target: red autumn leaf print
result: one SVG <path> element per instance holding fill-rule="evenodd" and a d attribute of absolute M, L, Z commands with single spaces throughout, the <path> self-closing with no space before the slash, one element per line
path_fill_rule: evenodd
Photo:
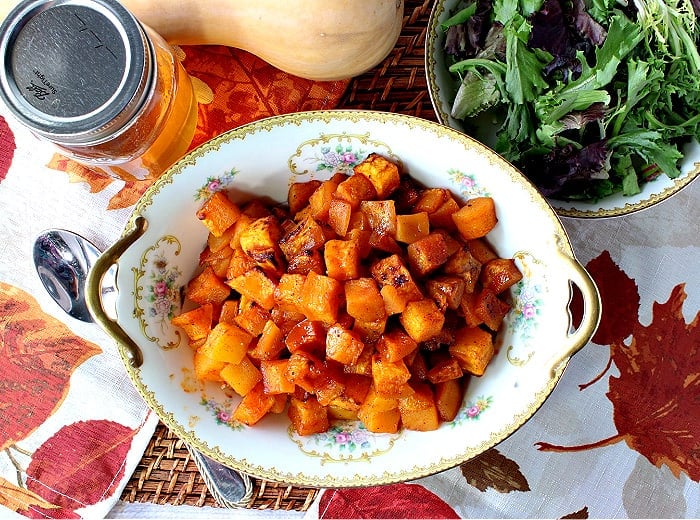
<path fill-rule="evenodd" d="M 27 488 L 55 505 L 71 510 L 100 502 L 116 491 L 117 486 L 124 475 L 124 461 L 137 430 L 104 419 L 74 423 L 62 428 L 35 451 L 27 471 Z"/>
<path fill-rule="evenodd" d="M 686 295 L 683 283 L 675 287 L 666 303 L 654 303 L 651 323 L 647 326 L 640 324 L 638 318 L 633 321 L 629 346 L 620 339 L 611 345 L 614 362 L 620 373 L 619 377 L 611 376 L 607 396 L 614 405 L 613 419 L 619 434 L 587 445 L 574 447 L 562 447 L 538 442 L 539 449 L 551 451 L 577 451 L 611 444 L 623 440 L 657 467 L 666 465 L 675 476 L 685 473 L 690 479 L 700 482 L 700 383 L 700 311 L 691 323 L 686 323 L 682 311 Z"/>
<path fill-rule="evenodd" d="M 390 518 L 399 519 L 459 518 L 455 511 L 439 497 L 422 486 L 414 484 L 402 484 L 362 488 L 330 490 L 324 492 L 319 502 L 319 519 L 326 519 L 339 518 L 350 519 Z"/>
<path fill-rule="evenodd" d="M 99 347 L 76 336 L 61 322 L 43 312 L 34 298 L 20 289 L 0 282 L 0 394 L 2 398 L 2 407 L 0 413 L 0 451 L 27 437 L 59 407 L 68 391 L 70 377 L 74 370 L 88 358 L 101 352 Z"/>
<path fill-rule="evenodd" d="M 514 491 L 530 491 L 529 484 L 516 463 L 502 455 L 497 449 L 493 448 L 464 463 L 460 467 L 461 471 L 468 483 L 483 492 L 490 488 L 502 493 L 506 493 Z"/>
<path fill-rule="evenodd" d="M 16 146 L 14 135 L 12 131 L 4 118 L 0 115 L 0 182 L 5 179 L 13 159 Z"/>

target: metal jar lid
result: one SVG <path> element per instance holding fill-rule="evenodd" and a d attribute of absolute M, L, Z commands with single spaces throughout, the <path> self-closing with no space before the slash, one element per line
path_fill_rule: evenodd
<path fill-rule="evenodd" d="M 12 10 L 0 27 L 0 96 L 19 120 L 36 133 L 58 144 L 71 145 L 89 145 L 106 141 L 128 123 L 138 112 L 148 95 L 151 87 L 154 67 L 150 43 L 138 21 L 117 0 L 24 0 Z"/>

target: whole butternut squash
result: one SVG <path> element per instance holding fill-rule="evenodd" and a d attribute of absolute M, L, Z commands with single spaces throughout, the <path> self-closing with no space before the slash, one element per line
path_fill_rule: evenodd
<path fill-rule="evenodd" d="M 251 52 L 281 70 L 305 78 L 320 81 L 346 79 L 359 75 L 380 63 L 394 47 L 402 27 L 404 4 L 403 0 L 167 0 L 120 0 L 141 22 L 151 27 L 172 44 L 186 45 L 205 44 L 230 46 Z M 20 0 L 0 0 L 0 17 L 4 18 Z"/>

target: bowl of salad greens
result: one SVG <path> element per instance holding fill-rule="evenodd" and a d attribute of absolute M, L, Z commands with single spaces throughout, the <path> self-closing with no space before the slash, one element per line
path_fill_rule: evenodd
<path fill-rule="evenodd" d="M 544 195 L 559 215 L 586 218 L 619 216 L 646 208 L 670 197 L 699 176 L 700 160 L 700 0 L 630 0 L 624 3 L 613 0 L 436 0 L 430 16 L 426 46 L 426 72 L 430 98 L 439 121 L 480 140 L 518 168 Z"/>

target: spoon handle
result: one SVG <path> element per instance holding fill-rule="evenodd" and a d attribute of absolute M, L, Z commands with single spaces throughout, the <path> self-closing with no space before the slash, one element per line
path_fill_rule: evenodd
<path fill-rule="evenodd" d="M 228 508 L 238 508 L 245 507 L 249 502 L 253 492 L 253 486 L 249 476 L 238 472 L 213 460 L 190 446 L 186 445 L 207 487 L 212 495 L 221 506 Z"/>

